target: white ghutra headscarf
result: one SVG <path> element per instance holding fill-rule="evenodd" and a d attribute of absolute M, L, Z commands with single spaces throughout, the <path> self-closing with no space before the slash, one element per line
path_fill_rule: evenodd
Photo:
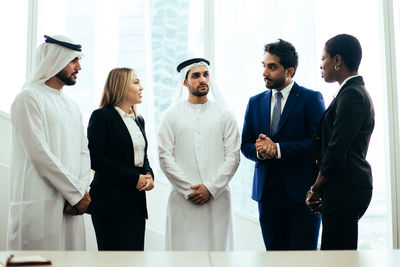
<path fill-rule="evenodd" d="M 25 83 L 23 87 L 24 88 L 34 84 L 36 85 L 43 84 L 58 73 L 70 62 L 77 57 L 81 58 L 83 55 L 81 51 L 81 46 L 75 43 L 67 37 L 59 35 L 54 36 L 50 37 L 45 35 L 46 41 L 39 46 L 36 52 L 36 59 L 35 66 L 31 74 Z"/>
<path fill-rule="evenodd" d="M 177 70 L 180 74 L 180 77 L 178 81 L 175 98 L 173 103 L 177 103 L 183 100 L 188 100 L 188 87 L 184 86 L 184 82 L 186 78 L 187 73 L 193 68 L 199 66 L 206 66 L 209 73 L 209 85 L 208 83 L 209 88 L 208 99 L 214 101 L 223 107 L 227 107 L 225 102 L 215 82 L 214 75 L 210 72 L 209 65 L 209 61 L 205 59 L 201 58 L 196 58 L 188 60 L 183 62 L 178 65 Z"/>

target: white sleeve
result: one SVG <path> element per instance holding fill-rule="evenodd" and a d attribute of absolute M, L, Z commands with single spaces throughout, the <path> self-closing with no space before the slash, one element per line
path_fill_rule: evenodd
<path fill-rule="evenodd" d="M 86 134 L 82 123 L 81 130 L 81 150 L 80 171 L 80 175 L 79 179 L 80 185 L 80 191 L 85 190 L 83 191 L 88 191 L 91 177 L 91 169 L 90 154 L 88 148 L 88 142 Z"/>
<path fill-rule="evenodd" d="M 170 118 L 173 114 L 167 111 L 162 118 L 159 130 L 158 137 L 158 147 L 160 167 L 177 192 L 183 195 L 187 200 L 189 196 L 194 190 L 190 189 L 191 183 L 189 183 L 182 169 L 178 165 L 175 160 L 174 156 L 174 152 L 175 136 L 173 124 L 171 118 Z"/>
<path fill-rule="evenodd" d="M 40 175 L 57 189 L 71 205 L 74 205 L 82 199 L 85 191 L 80 188 L 77 177 L 74 177 L 63 165 L 60 161 L 50 150 L 45 138 L 45 131 L 43 127 L 43 119 L 39 105 L 39 104 L 35 97 L 27 93 L 21 93 L 16 99 L 11 108 L 11 122 L 15 136 L 24 148 L 32 163 L 38 171 Z"/>
<path fill-rule="evenodd" d="M 210 181 L 203 183 L 214 198 L 218 198 L 220 194 L 226 187 L 229 183 L 237 169 L 239 165 L 240 161 L 240 137 L 238 129 L 237 124 L 234 118 L 228 111 L 224 117 L 224 141 L 225 157 L 224 161 L 218 169 L 216 175 L 212 177 Z"/>

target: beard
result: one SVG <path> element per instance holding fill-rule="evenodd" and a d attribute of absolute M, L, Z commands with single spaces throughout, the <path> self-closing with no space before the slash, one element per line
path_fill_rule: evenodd
<path fill-rule="evenodd" d="M 61 70 L 60 72 L 56 74 L 56 77 L 60 79 L 65 85 L 70 86 L 75 84 L 76 82 L 76 81 L 72 79 L 72 75 L 76 74 L 77 72 L 72 73 L 68 78 L 67 73 L 65 70 Z"/>
<path fill-rule="evenodd" d="M 286 80 L 285 81 L 285 77 L 280 78 L 282 79 L 277 79 L 275 80 L 264 78 L 266 87 L 269 89 L 278 89 L 282 88 L 285 84 Z M 268 83 L 269 82 L 271 83 Z"/>
<path fill-rule="evenodd" d="M 201 97 L 207 95 L 209 91 L 209 89 L 208 85 L 204 84 L 201 84 L 197 87 L 191 87 L 190 85 L 189 89 L 192 95 L 199 97 Z M 207 90 L 205 91 L 201 91 L 198 89 L 202 86 L 207 86 Z"/>

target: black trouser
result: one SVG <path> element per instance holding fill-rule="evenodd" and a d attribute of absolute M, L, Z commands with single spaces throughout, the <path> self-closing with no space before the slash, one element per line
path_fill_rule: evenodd
<path fill-rule="evenodd" d="M 267 209 L 259 201 L 260 223 L 266 250 L 316 250 L 317 248 L 319 228 L 321 219 L 318 215 L 313 214 L 305 204 L 294 204 L 290 207 L 281 207 L 278 209 Z"/>
<path fill-rule="evenodd" d="M 313 214 L 306 204 L 292 201 L 287 194 L 283 187 L 278 184 L 271 190 L 265 192 L 262 200 L 258 204 L 260 217 L 259 218 L 265 246 L 267 250 L 316 250 L 317 248 L 320 224 L 321 220 L 320 216 Z"/>
<path fill-rule="evenodd" d="M 93 215 L 91 217 L 95 231 L 97 242 L 98 250 L 144 250 L 145 226 L 145 218 L 130 218 L 126 220 L 117 221 Z"/>
<path fill-rule="evenodd" d="M 368 208 L 372 195 L 372 190 L 352 190 L 342 191 L 335 191 L 325 192 L 323 195 L 322 218 L 322 233 L 321 250 L 356 250 L 358 242 L 358 222 Z"/>

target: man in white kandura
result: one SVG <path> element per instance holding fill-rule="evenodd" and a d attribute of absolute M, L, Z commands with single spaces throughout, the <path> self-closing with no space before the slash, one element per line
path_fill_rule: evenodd
<path fill-rule="evenodd" d="M 8 250 L 82 250 L 86 249 L 84 221 L 82 216 L 73 216 L 83 214 L 90 202 L 90 197 L 87 192 L 90 176 L 90 162 L 86 136 L 83 127 L 81 114 L 78 106 L 63 94 L 63 86 L 76 84 L 77 74 L 81 68 L 79 61 L 81 57 L 81 47 L 66 37 L 62 36 L 45 37 L 46 41 L 38 47 L 36 65 L 31 77 L 26 82 L 21 93 L 17 96 L 11 108 L 12 140 L 12 149 L 10 174 L 11 182 L 8 239 Z"/>
<path fill-rule="evenodd" d="M 173 186 L 169 196 L 167 211 L 166 244 L 166 250 L 233 250 L 233 232 L 229 183 L 239 164 L 240 158 L 240 137 L 235 119 L 227 109 L 209 71 L 209 61 L 201 58 L 196 58 L 185 61 L 178 65 L 177 69 L 180 74 L 180 79 L 176 101 L 164 114 L 159 131 L 159 155 L 161 168 Z M 214 101 L 207 98 L 209 91 L 211 97 Z M 187 91 L 189 96 L 184 96 Z"/>

